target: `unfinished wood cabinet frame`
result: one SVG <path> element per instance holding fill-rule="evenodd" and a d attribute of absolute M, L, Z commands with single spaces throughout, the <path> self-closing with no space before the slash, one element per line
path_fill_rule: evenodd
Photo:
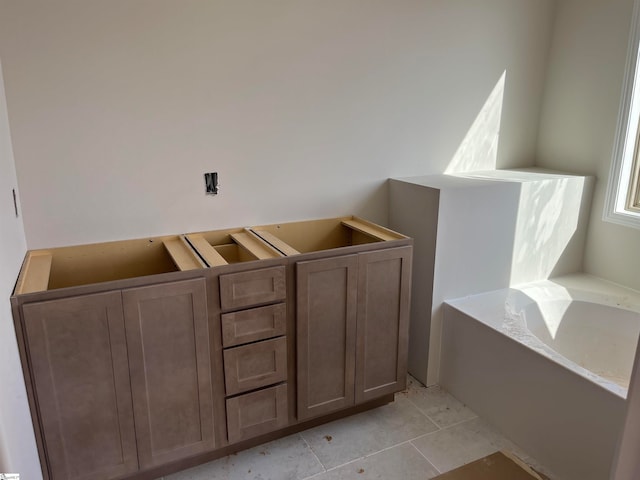
<path fill-rule="evenodd" d="M 167 273 L 204 269 L 206 265 L 197 253 L 186 240 L 183 235 L 166 236 L 62 247 L 40 250 L 34 250 L 27 252 L 17 283 L 14 294 L 19 295 L 81 286 L 102 284 L 106 282 L 139 278 Z"/>
<path fill-rule="evenodd" d="M 32 251 L 28 251 L 17 282 L 16 295 L 68 287 L 177 271 L 186 271 L 230 264 L 220 252 L 236 248 L 240 253 L 239 262 L 287 257 L 322 250 L 330 244 L 329 248 L 351 246 L 353 239 L 356 244 L 372 242 L 383 242 L 407 239 L 402 235 L 357 217 L 342 217 L 269 226 L 227 230 L 93 244 Z M 278 236 L 277 231 L 281 227 L 295 231 L 295 235 L 312 238 L 316 235 L 328 238 L 327 245 L 304 244 L 305 249 L 297 249 Z M 348 231 L 338 231 L 341 226 Z"/>
<path fill-rule="evenodd" d="M 26 257 L 17 282 L 15 293 L 16 295 L 30 293 L 47 290 L 49 283 L 49 279 L 51 271 L 52 257 L 52 253 L 46 249 L 39 251 L 33 251 L 27 252 Z"/>
<path fill-rule="evenodd" d="M 198 252 L 209 267 L 214 267 L 229 264 L 220 253 L 210 244 L 206 240 L 201 234 L 191 234 L 186 237 L 194 249 Z"/>
<path fill-rule="evenodd" d="M 276 249 L 246 228 L 244 229 L 237 229 L 186 234 L 186 240 L 205 262 L 207 267 L 212 267 L 254 260 L 262 260 L 282 257 L 283 255 Z M 234 249 L 241 251 L 233 261 L 228 261 Z"/>
<path fill-rule="evenodd" d="M 333 218 L 250 227 L 250 231 L 283 255 L 288 257 L 303 254 L 330 250 L 369 243 L 382 243 L 391 241 L 406 240 L 406 236 L 354 216 Z"/>
<path fill-rule="evenodd" d="M 176 265 L 180 271 L 184 271 L 202 268 L 207 266 L 197 253 L 186 240 L 184 236 L 178 236 L 180 237 L 163 240 L 163 244 Z"/>

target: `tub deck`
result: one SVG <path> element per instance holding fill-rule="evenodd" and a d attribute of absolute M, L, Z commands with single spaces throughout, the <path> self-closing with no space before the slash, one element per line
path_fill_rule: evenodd
<path fill-rule="evenodd" d="M 626 388 L 578 365 L 558 353 L 530 332 L 521 313 L 527 306 L 551 298 L 582 302 L 591 302 L 640 313 L 640 293 L 585 275 L 572 275 L 449 301 L 444 306 L 440 384 L 448 391 L 498 428 L 505 436 L 528 452 L 565 480 L 600 480 L 608 478 L 626 412 Z"/>
<path fill-rule="evenodd" d="M 595 277 L 583 274 L 576 274 L 519 286 L 451 300 L 445 302 L 452 308 L 481 322 L 543 356 L 626 400 L 627 392 L 640 325 L 640 292 L 625 288 Z M 633 351 L 629 351 L 629 363 L 626 375 L 614 374 L 604 365 L 599 368 L 588 368 L 564 356 L 531 332 L 527 326 L 524 312 L 530 311 L 533 305 L 560 301 L 593 303 L 638 314 L 638 326 L 630 334 Z M 609 322 L 612 318 L 603 318 L 603 322 Z"/>

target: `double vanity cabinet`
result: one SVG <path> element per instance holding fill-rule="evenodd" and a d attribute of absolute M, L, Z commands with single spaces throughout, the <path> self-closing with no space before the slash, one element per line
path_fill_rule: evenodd
<path fill-rule="evenodd" d="M 412 239 L 356 217 L 347 217 L 32 251 L 28 251 L 11 300 L 24 375 L 44 478 L 52 480 L 151 479 L 346 415 L 392 401 L 394 393 L 405 388 L 411 272 Z"/>

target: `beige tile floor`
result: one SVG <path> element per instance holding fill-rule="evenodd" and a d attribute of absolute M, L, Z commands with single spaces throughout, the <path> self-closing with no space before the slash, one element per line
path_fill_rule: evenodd
<path fill-rule="evenodd" d="M 379 480 L 387 479 L 425 480 L 501 449 L 510 450 L 527 462 L 544 471 L 532 458 L 497 432 L 473 412 L 439 387 L 425 388 L 410 377 L 407 390 L 396 395 L 394 403 L 320 426 L 187 470 L 165 477 L 164 480 Z"/>

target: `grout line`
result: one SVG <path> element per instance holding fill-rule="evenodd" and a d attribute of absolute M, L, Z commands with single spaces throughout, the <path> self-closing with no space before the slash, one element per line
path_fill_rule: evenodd
<path fill-rule="evenodd" d="M 377 451 L 369 453 L 365 455 L 341 464 L 335 466 L 327 469 L 323 472 L 316 473 L 309 477 L 306 477 L 302 480 L 310 480 L 321 475 L 355 463 L 366 459 L 392 449 L 403 445 L 408 444 L 415 450 L 439 473 L 444 473 L 434 465 L 432 461 L 421 452 L 412 442 L 412 440 L 407 440 L 396 444 L 392 445 Z"/>
<path fill-rule="evenodd" d="M 410 442 L 410 440 L 405 440 L 405 441 L 386 447 L 380 450 L 375 451 L 364 455 L 357 458 L 331 468 L 327 469 L 327 472 L 337 469 L 358 461 L 366 459 L 370 457 L 389 450 L 403 445 Z"/>
<path fill-rule="evenodd" d="M 359 461 L 364 460 L 370 457 L 384 452 L 392 449 L 406 444 L 410 444 L 417 449 L 411 442 L 416 439 L 421 437 L 425 435 L 420 435 L 420 436 L 400 442 L 401 443 L 394 444 L 373 452 L 368 453 L 364 455 L 341 464 L 326 469 L 326 473 L 353 463 Z M 433 465 L 430 460 L 429 463 Z M 313 476 L 318 475 L 317 473 Z"/>
<path fill-rule="evenodd" d="M 403 445 L 410 442 L 410 440 L 406 440 L 404 441 L 384 448 L 378 451 L 368 454 L 361 458 L 363 458 L 363 459 L 389 450 Z"/>
<path fill-rule="evenodd" d="M 318 472 L 317 474 L 314 474 L 314 476 L 323 473 L 325 473 L 327 470 L 325 466 L 319 458 L 311 446 L 304 437 L 301 433 L 296 434 L 301 438 L 313 455 L 323 470 L 322 472 Z"/>
<path fill-rule="evenodd" d="M 418 410 L 420 414 L 421 414 L 434 424 L 437 428 L 439 430 L 443 429 L 442 428 L 438 423 L 427 414 L 415 403 L 411 400 L 408 395 L 405 398 Z"/>
<path fill-rule="evenodd" d="M 438 429 L 431 432 L 424 433 L 412 438 L 404 440 L 400 442 L 366 454 L 357 458 L 330 468 L 327 468 L 326 471 L 331 471 L 349 464 L 357 461 L 365 459 L 369 457 L 403 445 L 412 442 L 412 441 L 430 434 L 437 433 L 443 429 Z M 416 448 L 414 444 L 411 445 Z M 458 423 L 464 423 L 463 421 Z"/>
<path fill-rule="evenodd" d="M 480 417 L 476 417 L 474 418 L 461 421 L 441 429 L 418 436 L 407 441 L 412 442 L 421 438 L 429 436 L 448 430 L 452 428 L 477 419 Z"/>
<path fill-rule="evenodd" d="M 310 476 L 306 477 L 300 480 L 311 480 L 320 476 L 326 473 L 326 471 L 322 471 L 324 472 L 319 472 Z"/>
<path fill-rule="evenodd" d="M 418 409 L 418 411 L 434 424 L 439 430 L 443 430 L 451 427 L 479 417 L 479 415 L 468 407 L 463 402 L 462 405 L 470 411 L 474 415 L 473 418 L 467 419 L 447 426 L 443 426 L 438 423 L 435 419 L 430 416 L 425 412 L 410 398 L 409 391 L 409 387 L 407 387 L 407 394 L 405 397 L 410 403 Z M 438 386 L 445 393 L 455 400 L 459 402 L 456 398 Z M 421 390 L 427 390 L 432 387 L 415 387 Z M 434 431 L 430 433 L 435 433 Z"/>
<path fill-rule="evenodd" d="M 479 418 L 479 417 L 474 411 L 473 416 L 473 417 L 453 423 L 449 425 L 442 425 L 437 422 L 437 421 L 425 414 L 435 425 L 439 427 L 439 430 L 444 430 L 461 424 L 465 422 Z"/>
<path fill-rule="evenodd" d="M 345 466 L 364 459 L 368 456 L 365 455 L 349 461 L 342 464 L 337 465 L 326 470 L 329 472 Z M 370 454 L 372 455 L 379 452 L 377 452 Z"/>
<path fill-rule="evenodd" d="M 475 417 L 463 420 L 452 424 L 442 428 L 441 429 L 440 431 L 448 430 L 466 423 L 469 422 L 479 419 L 485 423 L 487 422 L 483 420 L 483 419 L 476 415 Z M 435 433 L 437 432 L 433 432 L 431 433 Z"/>
<path fill-rule="evenodd" d="M 408 441 L 414 449 L 440 474 L 443 473 L 440 469 L 436 467 L 432 461 L 421 451 L 414 445 L 412 441 Z"/>
<path fill-rule="evenodd" d="M 370 457 L 386 451 L 392 449 L 410 442 L 409 440 L 402 442 L 382 449 L 374 452 L 369 453 L 365 455 L 328 469 L 327 472 L 337 469 L 356 462 L 362 460 L 364 460 Z"/>
<path fill-rule="evenodd" d="M 422 455 L 437 471 L 441 473 L 429 458 L 424 455 L 412 442 L 420 438 L 437 433 L 444 430 L 454 427 L 478 418 L 478 416 L 455 423 L 446 427 L 442 427 L 419 408 L 408 396 L 404 396 L 409 402 L 418 412 L 429 420 L 436 428 L 434 431 L 421 434 L 417 436 L 372 452 L 338 465 L 328 468 L 322 463 L 311 446 L 301 434 L 300 435 L 321 465 L 326 470 L 306 478 L 305 480 L 313 478 L 323 473 L 329 472 L 372 456 L 408 443 Z"/>
<path fill-rule="evenodd" d="M 320 474 L 334 470 L 377 454 L 408 443 L 412 440 L 411 438 L 400 442 L 366 454 L 338 465 L 328 468 L 320 460 L 311 446 L 306 440 L 301 432 L 300 435 L 325 471 L 326 472 L 320 472 L 304 479 L 305 480 L 310 479 Z M 412 406 L 422 415 L 432 422 L 437 429 L 430 433 L 435 433 L 441 429 L 437 424 L 430 419 L 412 402 L 407 398 Z M 424 433 L 412 439 L 424 436 Z"/>
<path fill-rule="evenodd" d="M 323 472 L 319 472 L 308 477 L 305 477 L 304 480 L 310 480 L 320 476 L 325 473 L 329 472 L 366 459 L 370 457 L 386 451 L 403 445 L 408 443 L 414 449 L 438 472 L 442 473 L 424 453 L 419 450 L 413 442 L 418 439 L 424 437 L 449 429 L 480 418 L 474 411 L 474 416 L 447 426 L 442 426 L 422 410 L 409 396 L 409 392 L 407 388 L 407 394 L 403 396 L 408 400 L 409 404 L 413 407 L 436 427 L 436 430 L 426 433 L 417 436 L 364 455 L 341 464 L 328 468 L 324 464 L 319 458 L 314 450 L 301 433 L 300 436 L 318 461 L 324 470 Z"/>

